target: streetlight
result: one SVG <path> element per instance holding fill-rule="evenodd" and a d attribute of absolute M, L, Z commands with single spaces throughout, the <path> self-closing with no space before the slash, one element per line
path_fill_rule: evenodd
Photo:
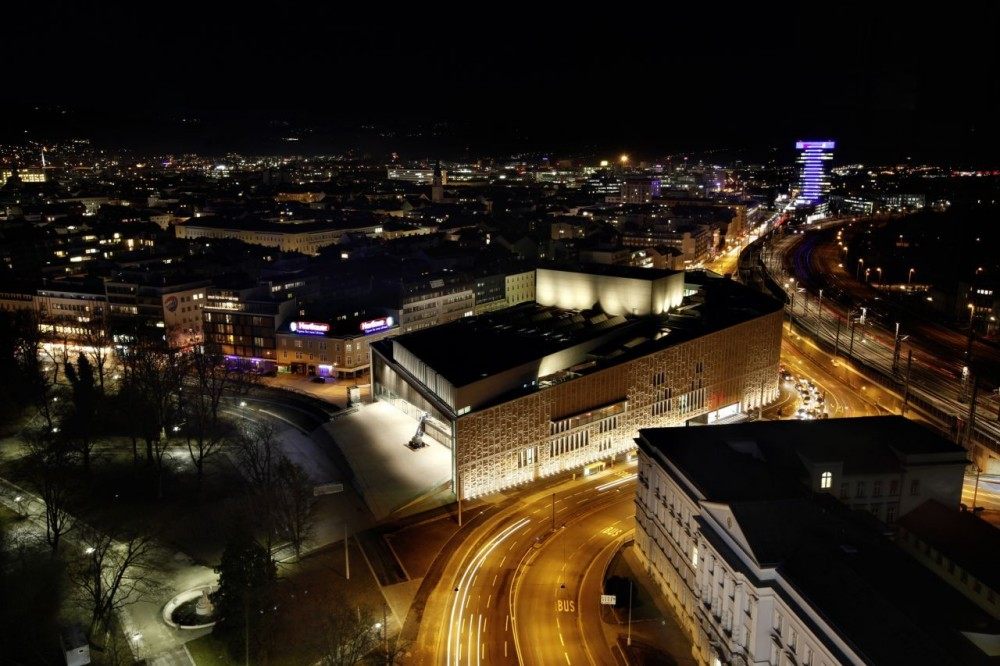
<path fill-rule="evenodd" d="M 877 267 L 876 270 L 878 272 L 879 278 L 879 284 L 881 287 L 883 283 L 883 279 L 882 277 L 883 271 L 881 267 Z"/>
<path fill-rule="evenodd" d="M 916 269 L 911 267 L 908 272 L 908 284 L 911 284 L 913 275 Z"/>
<path fill-rule="evenodd" d="M 856 272 L 856 280 L 860 281 L 860 270 L 863 266 L 864 262 L 864 258 L 859 258 L 857 267 Z"/>
<path fill-rule="evenodd" d="M 865 271 L 865 283 L 868 284 L 869 282 L 869 278 L 871 270 L 870 268 L 866 268 Z"/>

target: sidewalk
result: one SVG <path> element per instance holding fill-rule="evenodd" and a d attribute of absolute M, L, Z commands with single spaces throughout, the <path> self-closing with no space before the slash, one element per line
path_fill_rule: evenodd
<path fill-rule="evenodd" d="M 162 653 L 172 653 L 174 659 L 180 659 L 178 651 L 186 641 L 202 636 L 209 630 L 193 631 L 172 629 L 162 622 L 161 611 L 166 602 L 178 592 L 217 581 L 217 574 L 210 568 L 194 564 L 186 554 L 178 552 L 171 557 L 169 553 L 158 546 L 160 556 L 155 560 L 162 565 L 158 593 L 151 597 L 128 606 L 119 611 L 118 616 L 132 654 L 136 660 L 150 659 Z M 0 478 L 0 501 L 27 520 L 44 534 L 45 528 L 45 505 L 42 499 L 20 487 Z M 78 530 L 74 528 L 64 535 L 65 543 L 81 550 L 86 546 L 78 540 Z M 14 497 L 21 497 L 20 501 L 15 502 Z"/>
<path fill-rule="evenodd" d="M 628 540 L 604 551 L 601 557 L 593 563 L 593 571 L 601 582 L 614 575 L 630 578 L 633 582 L 633 604 L 631 618 L 631 650 L 625 645 L 629 631 L 628 624 L 629 613 L 628 608 L 618 609 L 608 606 L 601 606 L 599 612 L 604 646 L 616 646 L 609 651 L 614 655 L 615 663 L 621 663 L 624 657 L 630 663 L 669 663 L 679 666 L 696 666 L 697 662 L 692 655 L 692 643 L 665 603 L 658 598 L 655 584 L 642 567 L 634 550 L 634 542 Z M 588 621 L 580 619 L 595 629 L 595 620 Z M 592 585 L 598 581 L 590 580 Z"/>

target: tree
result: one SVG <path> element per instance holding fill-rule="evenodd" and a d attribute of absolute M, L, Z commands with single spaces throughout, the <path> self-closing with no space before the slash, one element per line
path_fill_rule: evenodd
<path fill-rule="evenodd" d="M 90 472 L 90 458 L 97 441 L 96 430 L 103 407 L 100 390 L 96 382 L 93 369 L 86 355 L 79 353 L 76 366 L 67 362 L 64 372 L 72 388 L 72 410 L 65 422 L 64 427 L 67 439 L 74 443 L 74 447 L 79 454 L 85 471 Z"/>
<path fill-rule="evenodd" d="M 136 406 L 140 411 L 141 418 L 136 427 L 146 446 L 146 460 L 154 472 L 158 499 L 162 499 L 166 454 L 173 443 L 173 435 L 180 430 L 180 393 L 184 376 L 182 358 L 176 353 L 159 349 L 155 344 L 138 339 L 128 357 L 130 367 L 127 389 L 135 391 Z"/>
<path fill-rule="evenodd" d="M 312 534 L 314 527 L 314 518 L 311 512 L 314 499 L 314 484 L 304 469 L 287 458 L 282 456 L 278 464 L 275 489 L 272 495 L 278 533 L 290 542 L 297 558 L 301 555 L 302 546 Z"/>
<path fill-rule="evenodd" d="M 126 606 L 141 600 L 156 588 L 155 580 L 150 574 L 153 546 L 152 539 L 139 535 L 131 535 L 118 540 L 109 535 L 87 528 L 81 532 L 81 541 L 85 546 L 85 551 L 76 561 L 70 572 L 70 579 L 81 594 L 81 603 L 90 616 L 90 630 L 106 629 L 115 612 Z"/>
<path fill-rule="evenodd" d="M 242 472 L 251 486 L 256 489 L 269 488 L 273 487 L 277 465 L 281 456 L 280 445 L 274 425 L 267 421 L 258 421 L 246 424 L 237 437 L 237 458 Z"/>
<path fill-rule="evenodd" d="M 46 540 L 53 556 L 57 553 L 62 537 L 73 528 L 74 520 L 68 510 L 72 500 L 72 471 L 68 463 L 65 445 L 55 430 L 44 426 L 25 432 L 24 439 L 28 447 L 27 458 L 29 473 L 38 489 L 44 503 L 44 514 L 46 526 Z"/>
<path fill-rule="evenodd" d="M 97 380 L 98 391 L 103 395 L 105 390 L 107 375 L 113 359 L 114 340 L 104 325 L 100 324 L 87 327 L 81 336 L 81 340 L 87 349 L 87 355 L 93 367 Z"/>
<path fill-rule="evenodd" d="M 378 646 L 380 635 L 373 613 L 367 608 L 352 608 L 347 605 L 339 604 L 323 617 L 318 635 L 319 646 L 324 655 L 319 662 L 328 666 L 351 666 L 358 663 L 371 653 Z"/>
<path fill-rule="evenodd" d="M 276 567 L 268 551 L 245 533 L 241 533 L 227 543 L 216 571 L 219 575 L 219 589 L 212 595 L 217 619 L 215 631 L 227 641 L 231 655 L 249 656 L 258 654 L 266 644 L 268 624 L 277 580 Z"/>
<path fill-rule="evenodd" d="M 10 421 L 25 407 L 33 403 L 38 392 L 38 387 L 42 379 L 42 373 L 39 355 L 41 340 L 37 318 L 32 310 L 10 311 L 0 312 L 0 418 Z"/>
<path fill-rule="evenodd" d="M 224 398 L 241 398 L 250 391 L 256 380 L 257 375 L 242 370 L 227 362 L 224 356 L 203 351 L 196 350 L 187 355 L 184 407 L 185 432 L 188 451 L 197 472 L 198 480 L 202 480 L 205 461 L 220 450 L 233 430 L 231 424 L 224 419 L 221 409 Z"/>
<path fill-rule="evenodd" d="M 279 442 L 274 426 L 268 421 L 258 421 L 246 425 L 239 433 L 236 439 L 236 447 L 237 459 L 242 473 L 247 481 L 247 500 L 256 525 L 263 529 L 264 541 L 269 553 L 277 530 L 277 519 L 274 500 L 277 483 L 277 469 L 282 456 Z"/>

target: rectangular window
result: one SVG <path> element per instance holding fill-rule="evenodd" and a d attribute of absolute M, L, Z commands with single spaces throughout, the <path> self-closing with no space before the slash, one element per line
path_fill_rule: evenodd
<path fill-rule="evenodd" d="M 865 486 L 864 482 L 858 481 L 856 487 L 856 497 L 861 498 L 865 497 Z"/>
<path fill-rule="evenodd" d="M 897 496 L 899 493 L 899 481 L 895 479 L 890 481 L 889 494 L 891 496 Z"/>
<path fill-rule="evenodd" d="M 881 486 L 882 482 L 878 480 L 873 482 L 872 497 L 881 497 Z"/>
<path fill-rule="evenodd" d="M 849 498 L 850 484 L 846 482 L 841 484 L 840 498 L 845 499 Z"/>
<path fill-rule="evenodd" d="M 910 494 L 913 496 L 919 495 L 920 488 L 919 487 L 919 479 L 915 479 L 911 481 L 910 488 Z"/>

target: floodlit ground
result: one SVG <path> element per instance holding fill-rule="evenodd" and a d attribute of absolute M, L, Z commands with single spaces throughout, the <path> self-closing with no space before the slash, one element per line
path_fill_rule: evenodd
<path fill-rule="evenodd" d="M 335 441 L 354 472 L 358 489 L 377 518 L 381 519 L 422 499 L 434 497 L 451 478 L 451 450 L 426 436 L 427 447 L 412 451 L 407 445 L 417 428 L 417 421 L 384 402 L 376 402 L 334 420 L 324 426 Z"/>

